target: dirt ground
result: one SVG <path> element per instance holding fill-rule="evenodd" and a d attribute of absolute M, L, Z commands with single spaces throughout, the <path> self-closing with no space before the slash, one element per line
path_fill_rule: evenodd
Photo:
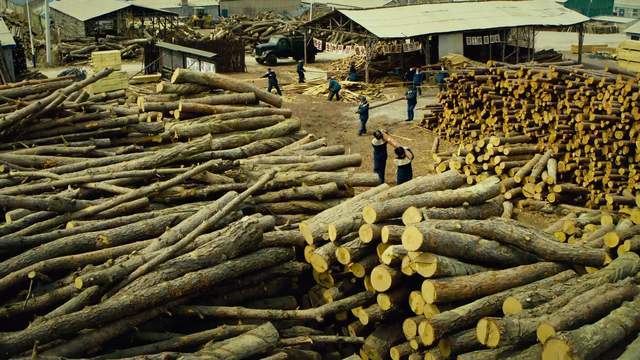
<path fill-rule="evenodd" d="M 359 121 L 356 112 L 357 104 L 343 102 L 328 102 L 325 97 L 303 95 L 284 92 L 285 107 L 292 109 L 295 117 L 301 119 L 304 130 L 319 137 L 326 137 L 329 145 L 341 144 L 346 146 L 347 153 L 360 153 L 364 159 L 360 170 L 372 171 L 372 158 L 371 135 L 375 129 L 385 129 L 395 136 L 400 143 L 411 148 L 416 156 L 413 166 L 414 177 L 431 173 L 432 158 L 431 151 L 434 135 L 429 131 L 418 126 L 425 110 L 420 109 L 427 104 L 436 102 L 435 93 L 423 94 L 419 99 L 414 121 L 407 122 L 406 104 L 404 100 L 371 110 L 370 119 L 367 125 L 368 135 L 358 137 Z M 257 64 L 248 56 L 247 61 L 247 73 L 232 75 L 236 77 L 246 79 L 258 86 L 266 87 L 266 81 L 259 77 L 266 72 L 267 67 Z M 297 82 L 294 61 L 283 61 L 274 67 L 281 86 Z M 317 63 L 307 66 L 307 80 L 318 79 L 326 79 L 325 69 L 332 58 L 319 57 Z M 389 87 L 383 92 L 389 99 L 404 96 L 404 87 Z M 386 174 L 386 181 L 391 184 L 395 184 L 395 170 L 390 153 Z M 448 144 L 441 144 L 440 151 L 447 148 Z M 377 100 L 370 100 L 371 104 L 375 104 Z"/>

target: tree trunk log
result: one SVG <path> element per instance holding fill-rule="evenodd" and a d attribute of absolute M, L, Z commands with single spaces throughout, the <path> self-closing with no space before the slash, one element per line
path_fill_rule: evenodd
<path fill-rule="evenodd" d="M 479 205 L 443 208 L 422 208 L 410 207 L 403 213 L 402 217 L 404 225 L 412 225 L 420 222 L 424 220 L 435 219 L 476 219 L 480 220 L 502 215 L 503 209 L 503 204 L 500 202 L 495 200 L 491 200 Z"/>

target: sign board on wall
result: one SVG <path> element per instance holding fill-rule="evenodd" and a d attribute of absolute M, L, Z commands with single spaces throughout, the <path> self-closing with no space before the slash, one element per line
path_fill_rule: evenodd
<path fill-rule="evenodd" d="M 494 35 L 474 36 L 466 36 L 465 39 L 465 43 L 467 46 L 480 45 L 487 45 L 495 43 L 500 43 L 500 34 L 492 34 Z"/>

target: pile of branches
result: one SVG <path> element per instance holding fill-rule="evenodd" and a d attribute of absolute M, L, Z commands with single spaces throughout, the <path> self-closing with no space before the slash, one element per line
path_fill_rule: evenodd
<path fill-rule="evenodd" d="M 566 62 L 552 64 L 524 64 L 514 65 L 492 63 L 485 67 L 469 67 L 456 70 L 448 80 L 446 91 L 439 94 L 439 103 L 425 118 L 425 126 L 437 131 L 442 138 L 457 143 L 472 143 L 482 138 L 528 136 L 543 148 L 551 150 L 553 158 L 557 160 L 557 177 L 563 181 L 585 189 L 587 207 L 631 205 L 635 204 L 635 195 L 640 183 L 640 176 L 637 172 L 639 157 L 637 135 L 640 117 L 640 107 L 636 100 L 640 94 L 636 76 L 613 68 L 608 71 L 588 69 Z"/>
<path fill-rule="evenodd" d="M 120 358 L 154 353 L 163 358 L 183 356 L 212 359 L 243 359 L 260 355 L 276 359 L 348 355 L 364 339 L 336 334 L 332 320 L 347 308 L 361 304 L 372 295 L 355 297 L 342 303 L 325 304 L 308 294 L 309 266 L 301 262 L 304 241 L 294 225 L 353 196 L 353 188 L 379 185 L 377 175 L 352 171 L 361 164 L 360 154 L 345 155 L 344 146 L 327 146 L 326 140 L 306 134 L 279 97 L 232 78 L 180 69 L 174 75 L 171 83 L 160 83 L 154 92 L 136 99 L 123 91 L 90 95 L 84 88 L 113 72 L 108 68 L 78 82 L 65 78 L 23 82 L 1 90 L 4 101 L 0 118 L 0 163 L 0 206 L 6 222 L 0 226 L 0 319 L 0 352 L 2 357 L 34 356 Z"/>
<path fill-rule="evenodd" d="M 572 211 L 544 230 L 510 218 L 514 213 L 504 200 L 498 178 L 490 177 L 472 186 L 466 185 L 466 177 L 453 169 L 440 174 L 420 177 L 393 188 L 383 184 L 359 195 L 300 224 L 300 231 L 307 243 L 305 258 L 312 265 L 318 289 L 326 298 L 336 302 L 373 291 L 377 296 L 350 310 L 345 331 L 351 336 L 366 337 L 358 358 L 367 359 L 575 359 L 600 358 L 607 351 L 628 346 L 621 359 L 633 359 L 640 341 L 640 293 L 636 278 L 640 268 L 637 237 L 640 233 L 639 208 L 634 208 L 630 215 L 589 210 L 578 212 Z M 577 237 L 573 244 L 559 242 L 553 234 L 565 231 Z"/>

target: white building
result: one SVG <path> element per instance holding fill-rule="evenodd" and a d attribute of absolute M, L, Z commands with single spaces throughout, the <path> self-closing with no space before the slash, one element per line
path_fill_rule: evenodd
<path fill-rule="evenodd" d="M 623 17 L 640 19 L 640 0 L 615 0 L 614 2 L 613 11 L 614 15 Z"/>

